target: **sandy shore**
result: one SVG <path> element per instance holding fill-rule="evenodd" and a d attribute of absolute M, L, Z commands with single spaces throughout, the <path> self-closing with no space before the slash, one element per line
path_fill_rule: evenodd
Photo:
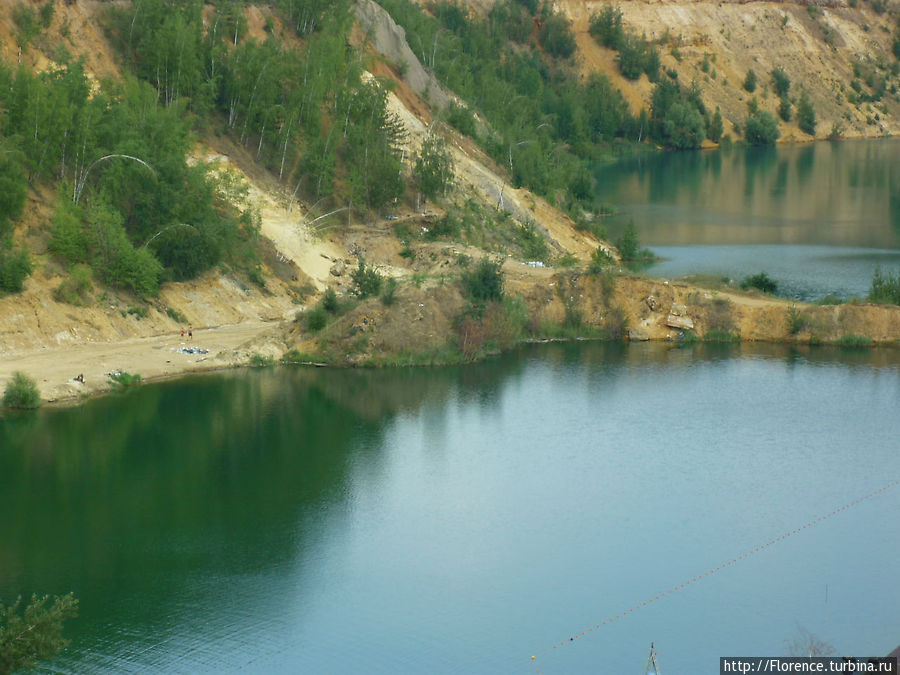
<path fill-rule="evenodd" d="M 192 340 L 177 333 L 135 338 L 112 342 L 90 342 L 9 354 L 0 357 L 0 392 L 15 371 L 22 371 L 35 380 L 45 402 L 67 402 L 108 391 L 111 387 L 108 375 L 118 371 L 141 375 L 143 380 L 161 379 L 193 372 L 233 367 L 247 362 L 251 354 L 257 353 L 270 356 L 280 356 L 283 350 L 279 337 L 280 321 L 256 321 L 196 330 Z M 209 350 L 204 354 L 187 354 L 177 350 L 188 347 Z M 80 373 L 85 377 L 83 383 L 75 379 Z"/>

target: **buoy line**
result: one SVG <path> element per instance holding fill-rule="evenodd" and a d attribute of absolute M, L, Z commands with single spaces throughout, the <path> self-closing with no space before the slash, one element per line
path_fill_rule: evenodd
<path fill-rule="evenodd" d="M 817 524 L 885 492 L 890 489 L 900 485 L 900 478 L 866 495 L 844 505 L 799 527 L 756 547 L 739 556 L 734 558 L 665 591 L 597 624 L 577 633 L 545 650 L 545 653 L 573 643 L 580 638 L 604 626 L 612 623 L 686 587 L 712 575 L 732 565 L 772 546 Z M 530 659 L 537 673 L 541 672 L 536 662 L 536 656 L 532 655 Z"/>

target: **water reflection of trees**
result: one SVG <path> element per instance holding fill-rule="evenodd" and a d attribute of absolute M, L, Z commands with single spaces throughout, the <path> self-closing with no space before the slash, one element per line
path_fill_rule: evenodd
<path fill-rule="evenodd" d="M 557 371 L 556 377 L 602 377 L 607 387 L 636 370 L 656 369 L 663 384 L 668 369 L 693 367 L 698 363 L 746 357 L 857 367 L 892 366 L 886 370 L 895 377 L 900 357 L 895 349 L 864 352 L 776 345 L 697 345 L 682 348 L 674 344 L 569 343 L 526 346 L 506 356 L 462 368 L 385 370 L 277 369 L 213 375 L 139 388 L 127 395 L 96 400 L 78 408 L 0 417 L 0 596 L 73 590 L 82 600 L 82 617 L 73 626 L 74 635 L 95 630 L 109 620 L 110 587 L 123 582 L 129 597 L 114 599 L 129 631 L 163 631 L 169 620 L 166 599 L 184 596 L 191 579 L 259 574 L 277 565 L 292 564 L 320 544 L 336 504 L 344 503 L 351 488 L 351 472 L 378 458 L 385 430 L 396 416 L 422 414 L 425 425 L 440 427 L 451 401 L 476 405 L 488 415 L 507 388 L 517 386 L 534 366 Z M 213 593 L 194 614 L 218 612 L 222 598 Z"/>
<path fill-rule="evenodd" d="M 753 243 L 796 243 L 897 248 L 900 244 L 900 158 L 895 139 L 833 143 L 814 143 L 794 146 L 735 148 L 730 151 L 698 151 L 661 153 L 596 167 L 599 200 L 623 207 L 621 216 L 609 222 L 610 237 L 615 238 L 628 220 L 633 218 L 646 244 L 655 245 Z"/>

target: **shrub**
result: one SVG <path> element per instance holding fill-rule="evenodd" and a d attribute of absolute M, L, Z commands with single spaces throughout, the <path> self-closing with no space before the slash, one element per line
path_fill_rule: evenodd
<path fill-rule="evenodd" d="M 539 40 L 542 46 L 553 56 L 568 58 L 574 53 L 576 45 L 575 38 L 568 20 L 563 15 L 553 14 L 545 19 L 539 33 Z"/>
<path fill-rule="evenodd" d="M 10 293 L 22 292 L 24 279 L 32 273 L 32 266 L 28 252 L 25 248 L 13 248 L 9 240 L 6 244 L 0 243 L 0 291 Z"/>
<path fill-rule="evenodd" d="M 626 227 L 621 237 L 618 238 L 615 243 L 619 251 L 623 261 L 627 262 L 651 260 L 655 259 L 655 255 L 649 249 L 641 247 L 633 221 L 630 221 Z"/>
<path fill-rule="evenodd" d="M 381 301 L 385 306 L 389 306 L 393 305 L 396 299 L 395 295 L 398 284 L 397 279 L 391 277 L 386 280 L 381 296 Z"/>
<path fill-rule="evenodd" d="M 186 316 L 180 312 L 170 307 L 166 307 L 166 314 L 172 319 L 178 323 L 183 324 L 189 323 Z"/>
<path fill-rule="evenodd" d="M 328 314 L 323 307 L 320 306 L 306 312 L 305 317 L 306 329 L 312 332 L 317 332 L 323 329 L 327 325 L 328 319 Z"/>
<path fill-rule="evenodd" d="M 809 327 L 809 321 L 805 315 L 801 313 L 795 305 L 791 305 L 787 311 L 787 317 L 788 333 L 791 335 L 795 335 Z"/>
<path fill-rule="evenodd" d="M 622 11 L 617 7 L 607 5 L 591 17 L 589 31 L 593 38 L 602 45 L 618 51 L 624 43 L 625 33 L 622 23 Z"/>
<path fill-rule="evenodd" d="M 610 308 L 604 318 L 602 327 L 610 340 L 621 340 L 626 337 L 628 328 L 627 319 L 624 309 L 621 306 L 617 305 Z"/>
<path fill-rule="evenodd" d="M 41 28 L 37 15 L 32 8 L 24 4 L 20 3 L 13 8 L 12 13 L 12 17 L 17 29 L 17 36 L 21 45 L 26 49 L 30 42 L 40 34 Z"/>
<path fill-rule="evenodd" d="M 743 87 L 748 93 L 752 93 L 756 90 L 757 82 L 757 77 L 755 73 L 752 69 L 749 69 L 743 83 Z"/>
<path fill-rule="evenodd" d="M 607 266 L 614 263 L 613 259 L 609 255 L 605 250 L 598 246 L 591 255 L 591 261 L 588 267 L 588 273 L 592 275 L 598 275 L 602 273 Z"/>
<path fill-rule="evenodd" d="M 883 273 L 879 265 L 875 270 L 872 281 L 871 289 L 867 299 L 871 302 L 883 304 L 893 304 L 900 305 L 900 270 L 896 277 L 888 273 Z"/>
<path fill-rule="evenodd" d="M 119 390 L 126 389 L 140 384 L 142 379 L 139 374 L 132 374 L 122 371 L 120 372 L 116 372 L 108 374 L 108 378 L 113 388 Z"/>
<path fill-rule="evenodd" d="M 339 303 L 337 295 L 333 288 L 328 288 L 325 292 L 321 301 L 320 305 L 322 309 L 331 314 L 337 313 L 339 308 Z"/>
<path fill-rule="evenodd" d="M 549 256 L 549 252 L 546 239 L 537 229 L 536 225 L 533 221 L 529 221 L 520 227 L 518 232 L 522 251 L 522 255 L 525 260 L 534 261 L 546 261 Z"/>
<path fill-rule="evenodd" d="M 776 293 L 778 285 L 776 281 L 771 278 L 764 271 L 757 274 L 745 277 L 740 283 L 740 287 L 745 290 L 754 289 L 767 293 L 772 294 Z"/>
<path fill-rule="evenodd" d="M 752 145 L 772 145 L 779 138 L 780 134 L 776 120 L 768 111 L 756 110 L 756 112 L 751 114 L 745 122 L 744 136 L 748 143 Z"/>
<path fill-rule="evenodd" d="M 486 257 L 481 259 L 473 269 L 465 271 L 461 278 L 463 290 L 467 297 L 474 303 L 483 304 L 490 301 L 502 301 L 504 292 L 503 285 L 502 260 L 492 260 Z"/>
<path fill-rule="evenodd" d="M 707 127 L 706 133 L 709 140 L 717 144 L 721 139 L 724 129 L 723 121 L 719 107 L 717 107 L 715 112 Z"/>
<path fill-rule="evenodd" d="M 380 293 L 383 281 L 383 276 L 374 269 L 366 266 L 364 259 L 360 257 L 358 263 L 358 268 L 350 274 L 355 286 L 354 293 L 362 299 L 372 296 L 376 296 Z"/>
<path fill-rule="evenodd" d="M 740 334 L 732 331 L 716 330 L 709 330 L 703 336 L 703 341 L 709 343 L 735 343 L 740 341 Z"/>
<path fill-rule="evenodd" d="M 445 110 L 446 119 L 449 124 L 465 135 L 474 139 L 477 138 L 477 127 L 474 115 L 469 108 L 451 102 Z"/>
<path fill-rule="evenodd" d="M 803 91 L 797 106 L 797 119 L 800 130 L 814 137 L 817 123 L 815 111 L 806 91 Z"/>
<path fill-rule="evenodd" d="M 871 348 L 873 344 L 873 340 L 870 337 L 853 334 L 847 334 L 842 336 L 836 341 L 836 345 L 845 349 L 866 349 Z"/>
<path fill-rule="evenodd" d="M 69 278 L 63 280 L 60 284 L 54 291 L 53 296 L 56 301 L 76 306 L 84 306 L 90 303 L 90 293 L 92 289 L 91 276 L 91 271 L 89 267 L 85 265 L 77 265 L 71 270 Z"/>
<path fill-rule="evenodd" d="M 788 97 L 791 83 L 790 80 L 784 71 L 780 68 L 774 68 L 771 73 L 773 88 L 778 97 L 784 99 Z"/>
<path fill-rule="evenodd" d="M 33 409 L 39 407 L 41 402 L 40 395 L 36 383 L 21 371 L 15 371 L 12 378 L 7 384 L 5 388 L 2 403 L 4 407 L 18 409 Z"/>
<path fill-rule="evenodd" d="M 790 100 L 787 98 L 782 98 L 779 105 L 778 109 L 778 113 L 781 119 L 786 122 L 790 122 L 792 115 L 792 110 Z"/>
<path fill-rule="evenodd" d="M 275 362 L 274 357 L 269 356 L 265 356 L 258 353 L 255 353 L 250 356 L 249 363 L 251 367 L 268 367 L 273 366 Z"/>

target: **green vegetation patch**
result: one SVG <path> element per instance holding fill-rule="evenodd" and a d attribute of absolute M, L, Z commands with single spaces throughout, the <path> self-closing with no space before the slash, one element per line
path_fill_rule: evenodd
<path fill-rule="evenodd" d="M 108 374 L 108 378 L 114 390 L 124 390 L 141 384 L 143 378 L 138 374 L 131 374 L 127 372 L 121 371 Z"/>
<path fill-rule="evenodd" d="M 3 407 L 17 409 L 33 409 L 39 407 L 41 403 L 40 393 L 35 382 L 24 373 L 20 371 L 15 371 L 11 380 L 7 383 L 2 400 Z"/>
<path fill-rule="evenodd" d="M 775 294 L 778 289 L 778 283 L 765 272 L 762 271 L 754 275 L 747 276 L 741 281 L 740 286 L 743 290 L 755 289 L 764 293 Z"/>
<path fill-rule="evenodd" d="M 835 343 L 838 346 L 845 349 L 867 349 L 873 347 L 873 342 L 872 338 L 865 336 L 853 334 L 847 334 L 840 337 Z"/>

